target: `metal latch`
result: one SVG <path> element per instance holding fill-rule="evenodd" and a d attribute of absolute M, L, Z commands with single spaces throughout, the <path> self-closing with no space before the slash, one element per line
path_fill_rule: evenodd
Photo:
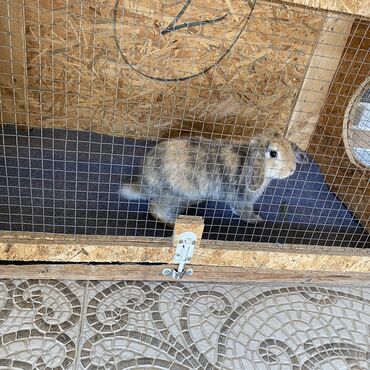
<path fill-rule="evenodd" d="M 178 269 L 174 269 L 166 268 L 161 273 L 166 276 L 170 276 L 177 280 L 181 279 L 185 275 L 192 275 L 193 271 L 192 269 L 185 269 L 185 265 L 191 261 L 196 243 L 196 237 L 195 233 L 191 232 L 185 232 L 180 234 L 178 243 L 177 244 L 175 253 L 174 258 L 174 262 L 179 264 Z"/>

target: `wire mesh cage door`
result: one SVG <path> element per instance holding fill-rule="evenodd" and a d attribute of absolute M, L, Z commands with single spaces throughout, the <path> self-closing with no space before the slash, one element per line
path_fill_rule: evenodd
<path fill-rule="evenodd" d="M 172 235 L 171 224 L 178 214 L 198 215 L 206 220 L 202 239 L 243 243 L 364 248 L 369 247 L 369 164 L 354 160 L 349 153 L 352 147 L 366 158 L 369 152 L 368 95 L 370 34 L 368 18 L 359 11 L 354 14 L 326 11 L 299 5 L 265 1 L 249 2 L 242 1 L 126 2 L 121 0 L 61 1 L 2 0 L 0 81 L 1 97 L 1 164 L 0 225 L 2 232 L 26 232 L 35 237 L 62 234 L 71 241 L 76 236 L 143 237 L 168 237 Z M 356 117 L 348 113 L 358 101 L 362 104 Z M 302 161 L 296 162 L 298 147 Z M 348 133 L 353 124 L 357 131 Z"/>

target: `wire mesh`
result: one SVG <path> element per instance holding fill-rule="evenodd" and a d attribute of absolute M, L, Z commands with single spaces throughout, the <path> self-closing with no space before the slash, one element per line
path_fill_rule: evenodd
<path fill-rule="evenodd" d="M 0 76 L 1 109 L 0 230 L 98 235 L 145 236 L 171 236 L 172 229 L 152 217 L 153 206 L 161 199 L 173 216 L 178 212 L 206 217 L 204 238 L 222 240 L 369 247 L 369 169 L 351 161 L 343 144 L 343 119 L 355 91 L 369 79 L 370 43 L 369 18 L 271 2 L 218 1 L 128 2 L 119 0 L 65 1 L 2 0 Z M 266 137 L 272 129 L 283 134 L 304 148 L 308 154 L 304 163 L 298 163 L 294 174 L 284 179 L 282 172 L 276 174 L 258 199 L 249 203 L 262 220 L 256 223 L 241 219 L 235 206 L 236 192 L 244 191 L 228 171 L 239 161 L 240 167 L 246 168 L 251 139 L 259 135 Z M 140 200 L 119 195 L 121 184 L 146 185 L 141 174 L 148 158 L 154 155 L 152 172 L 159 182 Z M 169 146 L 182 137 L 173 156 L 165 157 L 179 173 L 174 185 L 163 171 L 159 142 L 164 141 Z M 366 157 L 369 152 L 369 128 L 365 124 L 360 136 L 351 134 L 349 142 L 358 156 Z M 198 193 L 184 195 L 183 189 L 187 181 L 194 185 L 200 174 L 208 180 L 198 185 Z M 280 149 L 264 146 L 264 155 L 277 150 L 282 170 L 290 166 Z M 220 191 L 205 191 L 212 177 Z M 362 109 L 363 121 L 369 119 L 368 111 Z M 249 171 L 243 183 L 251 181 Z M 185 179 L 184 173 L 192 173 L 191 179 Z M 248 169 L 252 171 L 258 164 L 252 163 Z"/>

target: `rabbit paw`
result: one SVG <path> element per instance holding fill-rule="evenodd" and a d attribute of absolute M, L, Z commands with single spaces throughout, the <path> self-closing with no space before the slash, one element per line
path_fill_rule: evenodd
<path fill-rule="evenodd" d="M 174 208 L 168 205 L 157 204 L 155 203 L 151 203 L 150 206 L 150 211 L 153 217 L 164 224 L 165 224 L 165 226 L 173 228 L 176 220 L 176 213 L 174 212 Z"/>
<path fill-rule="evenodd" d="M 249 216 L 247 220 L 245 221 L 248 223 L 254 224 L 257 223 L 264 221 L 262 220 L 264 219 L 257 214 L 253 212 L 249 215 Z"/>
<path fill-rule="evenodd" d="M 240 219 L 248 223 L 254 224 L 262 221 L 264 220 L 257 214 L 252 211 L 253 210 L 249 208 L 245 208 L 241 210 L 239 209 L 232 208 L 233 212 L 240 217 Z"/>

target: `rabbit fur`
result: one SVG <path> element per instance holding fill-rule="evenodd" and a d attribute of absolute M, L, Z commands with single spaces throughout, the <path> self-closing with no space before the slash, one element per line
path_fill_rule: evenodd
<path fill-rule="evenodd" d="M 173 139 L 161 142 L 146 153 L 141 174 L 137 182 L 123 185 L 120 192 L 123 197 L 133 200 L 143 199 L 150 201 L 150 213 L 158 220 L 170 226 L 174 224 L 177 214 L 184 212 L 188 206 L 202 200 L 220 200 L 226 202 L 241 219 L 249 223 L 255 223 L 263 220 L 253 212 L 253 205 L 273 179 L 283 179 L 295 173 L 297 156 L 290 142 L 277 132 L 269 135 L 255 136 L 247 143 L 237 144 L 196 138 L 184 139 Z"/>

